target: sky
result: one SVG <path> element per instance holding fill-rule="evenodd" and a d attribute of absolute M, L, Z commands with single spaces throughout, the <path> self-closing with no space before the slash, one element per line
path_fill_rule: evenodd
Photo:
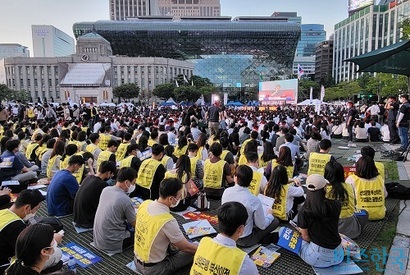
<path fill-rule="evenodd" d="M 28 46 L 33 57 L 31 25 L 52 25 L 73 37 L 72 25 L 77 22 L 86 21 L 109 20 L 109 0 L 0 0 L 0 43 L 15 43 Z M 274 12 L 297 12 L 299 16 L 302 16 L 302 24 L 323 24 L 327 33 L 327 38 L 333 33 L 335 24 L 347 18 L 347 0 L 221 0 L 221 15 L 226 16 L 243 16 L 252 15 L 269 16 Z"/>

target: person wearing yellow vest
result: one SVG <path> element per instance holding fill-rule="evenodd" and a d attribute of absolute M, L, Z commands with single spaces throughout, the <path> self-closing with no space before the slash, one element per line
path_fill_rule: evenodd
<path fill-rule="evenodd" d="M 116 154 L 116 159 L 117 161 L 121 161 L 124 159 L 127 152 L 127 147 L 131 144 L 130 142 L 132 135 L 128 132 L 124 134 L 124 137 L 123 142 L 120 143 L 118 147 L 115 156 Z"/>
<path fill-rule="evenodd" d="M 188 146 L 188 142 L 186 137 L 185 136 L 181 136 L 178 141 L 178 146 L 175 147 L 174 154 L 178 159 L 181 155 L 186 154 Z"/>
<path fill-rule="evenodd" d="M 60 170 L 64 169 L 68 166 L 68 162 L 71 156 L 77 153 L 78 149 L 77 145 L 73 144 L 68 144 L 65 149 L 65 151 L 61 158 L 60 163 Z"/>
<path fill-rule="evenodd" d="M 249 187 L 250 192 L 256 196 L 260 193 L 263 193 L 267 184 L 267 180 L 266 178 L 261 171 L 258 170 L 259 162 L 258 154 L 255 152 L 249 152 L 245 154 L 247 161 L 247 165 L 252 169 L 253 173 L 253 175 L 251 183 Z"/>
<path fill-rule="evenodd" d="M 322 175 L 316 174 L 312 174 L 306 180 L 306 200 L 304 204 L 301 208 L 298 215 L 298 231 L 301 233 L 302 241 L 301 249 L 298 253 L 302 260 L 308 264 L 315 267 L 326 267 L 335 266 L 341 263 L 344 258 L 344 251 L 341 242 L 341 238 L 338 232 L 338 223 L 341 210 L 341 204 L 339 201 L 327 199 L 325 188 L 329 183 Z"/>
<path fill-rule="evenodd" d="M 207 195 L 211 197 L 220 198 L 226 187 L 234 185 L 234 183 L 231 170 L 229 166 L 225 161 L 220 159 L 220 156 L 222 152 L 222 145 L 219 143 L 213 143 L 209 149 L 209 158 L 205 161 L 204 168 L 204 188 Z"/>
<path fill-rule="evenodd" d="M 246 253 L 236 246 L 238 239 L 242 236 L 245 229 L 245 225 L 248 218 L 248 214 L 245 207 L 240 202 L 229 202 L 220 206 L 218 210 L 218 218 L 220 233 L 213 239 L 206 237 L 202 238 L 195 254 L 193 263 L 190 274 L 193 275 L 199 274 L 206 275 L 220 274 L 241 275 L 255 275 L 259 274 L 255 264 Z"/>
<path fill-rule="evenodd" d="M 46 176 L 47 172 L 48 163 L 50 159 L 51 154 L 56 141 L 55 139 L 51 138 L 51 139 L 47 141 L 47 148 L 46 150 L 41 157 L 41 171 L 40 175 L 45 176 Z"/>
<path fill-rule="evenodd" d="M 358 209 L 365 209 L 369 215 L 369 220 L 379 220 L 384 218 L 386 209 L 385 204 L 385 199 L 388 195 L 385 187 L 384 180 L 379 174 L 372 158 L 368 156 L 360 158 L 356 164 L 356 171 L 354 175 L 349 176 L 346 180 L 346 182 L 352 185 L 355 192 L 355 196 Z"/>
<path fill-rule="evenodd" d="M 154 144 L 158 143 L 157 138 L 158 140 L 158 129 L 153 127 L 151 129 L 150 137 L 148 141 L 148 146 L 152 147 Z"/>
<path fill-rule="evenodd" d="M 100 141 L 98 144 L 99 148 L 104 151 L 105 150 L 107 149 L 108 143 L 112 138 L 111 133 L 110 135 L 111 127 L 109 126 L 104 126 L 106 127 L 101 127 L 100 132 L 100 136 L 99 134 L 100 140 Z"/>
<path fill-rule="evenodd" d="M 89 136 L 89 140 L 92 142 L 88 145 L 87 145 L 85 150 L 93 154 L 95 160 L 97 160 L 99 155 L 102 151 L 98 146 L 100 140 L 99 135 L 100 134 L 93 133 Z"/>
<path fill-rule="evenodd" d="M 338 232 L 343 234 L 352 239 L 359 237 L 364 227 L 368 220 L 368 215 L 367 211 L 363 210 L 361 215 L 356 215 L 355 212 L 357 211 L 353 187 L 351 185 L 344 182 L 344 170 L 342 165 L 336 161 L 331 161 L 326 164 L 324 177 L 329 181 L 329 185 L 326 186 L 326 198 L 340 201 L 342 206 L 338 226 Z"/>
<path fill-rule="evenodd" d="M 47 165 L 47 169 L 46 171 L 48 179 L 52 179 L 55 173 L 60 170 L 60 164 L 61 158 L 64 153 L 65 149 L 65 145 L 63 141 L 59 140 L 57 140 L 54 145 L 53 149 L 51 153 L 50 158 Z"/>
<path fill-rule="evenodd" d="M 252 169 L 246 165 L 239 165 L 235 172 L 235 185 L 225 190 L 222 196 L 221 203 L 222 205 L 228 202 L 236 201 L 244 205 L 247 211 L 248 215 L 244 230 L 237 242 L 238 245 L 245 247 L 253 246 L 258 243 L 269 244 L 276 240 L 277 242 L 277 236 L 270 233 L 279 226 L 279 221 L 273 217 L 271 208 L 267 213 L 264 212 L 261 201 L 248 190 L 252 180 Z"/>
<path fill-rule="evenodd" d="M 274 168 L 280 165 L 284 166 L 286 168 L 288 177 L 290 179 L 292 179 L 294 174 L 294 164 L 292 161 L 290 148 L 287 146 L 282 146 L 279 150 L 279 155 L 277 159 L 272 159 L 270 163 L 267 166 L 265 170 L 265 174 L 266 178 L 270 178 L 270 176 Z"/>
<path fill-rule="evenodd" d="M 130 167 L 134 168 L 137 172 L 137 174 L 141 165 L 141 161 L 137 156 L 138 152 L 139 152 L 137 144 L 129 144 L 126 151 L 126 157 L 122 160 L 120 162 L 120 168 L 126 167 Z"/>
<path fill-rule="evenodd" d="M 86 150 L 87 145 L 86 140 L 87 135 L 85 131 L 80 131 L 77 136 L 77 140 L 76 143 L 79 149 L 79 151 L 85 152 Z"/>
<path fill-rule="evenodd" d="M 204 172 L 203 161 L 201 160 L 197 157 L 198 147 L 195 143 L 190 143 L 188 146 L 188 155 L 190 159 L 191 163 L 191 166 L 192 178 L 195 183 L 199 189 L 203 189 L 203 182 Z"/>
<path fill-rule="evenodd" d="M 148 200 L 143 202 L 140 206 L 137 213 L 136 218 L 134 252 L 134 261 L 137 271 L 143 274 L 178 274 L 179 270 L 191 264 L 198 245 L 188 242 L 181 231 L 177 221 L 170 213 L 170 207 L 176 206 L 179 202 L 182 196 L 182 182 L 176 178 L 171 178 L 162 180 L 159 189 L 159 197 L 156 201 Z M 168 248 L 171 244 L 179 249 L 176 253 L 168 253 Z"/>
<path fill-rule="evenodd" d="M 281 165 L 277 165 L 273 170 L 270 178 L 268 184 L 264 190 L 264 195 L 275 199 L 273 206 L 273 213 L 274 217 L 279 219 L 283 221 L 287 221 L 294 218 L 297 214 L 299 205 L 305 201 L 304 196 L 304 192 L 303 188 L 299 186 L 300 182 L 296 181 L 293 183 L 289 183 L 288 175 L 285 167 Z"/>
<path fill-rule="evenodd" d="M 208 157 L 208 152 L 206 148 L 205 148 L 207 141 L 207 137 L 205 133 L 201 133 L 198 138 L 196 142 L 197 146 L 198 146 L 198 150 L 197 155 L 198 159 L 205 161 Z"/>
<path fill-rule="evenodd" d="M 152 148 L 152 154 L 151 158 L 144 160 L 141 164 L 140 168 L 138 172 L 137 184 L 135 194 L 145 200 L 148 199 L 157 199 L 159 196 L 159 187 L 160 183 L 163 179 L 166 171 L 164 167 L 160 161 L 162 159 L 164 152 L 164 147 L 159 144 L 154 144 Z"/>
<path fill-rule="evenodd" d="M 101 152 L 98 157 L 97 162 L 97 172 L 99 169 L 99 165 L 104 161 L 111 161 L 116 162 L 116 158 L 115 153 L 118 147 L 118 142 L 114 140 L 109 140 L 106 150 Z"/>
<path fill-rule="evenodd" d="M 361 150 L 361 155 L 364 156 L 368 156 L 372 158 L 374 161 L 375 151 L 371 146 L 364 146 Z M 385 168 L 383 163 L 381 162 L 375 161 L 375 165 L 379 174 L 382 178 L 384 181 L 385 179 Z"/>
<path fill-rule="evenodd" d="M 329 153 L 331 149 L 331 141 L 327 139 L 324 139 L 320 141 L 319 145 L 319 149 L 320 149 L 319 153 L 315 152 L 312 152 L 309 157 L 308 173 L 307 174 L 308 176 L 312 174 L 317 174 L 324 175 L 324 172 L 326 164 L 331 160 L 335 160 L 333 156 L 332 157 Z"/>
<path fill-rule="evenodd" d="M 35 137 L 35 141 L 27 145 L 25 157 L 30 161 L 35 161 L 36 157 L 35 152 L 35 150 L 39 147 L 43 137 L 42 134 L 37 134 Z"/>
<path fill-rule="evenodd" d="M 129 196 L 135 189 L 135 181 L 137 173 L 133 168 L 123 168 L 118 171 L 117 181 L 114 186 L 105 187 L 102 192 L 99 201 L 95 216 L 93 230 L 93 241 L 96 248 L 111 254 L 121 253 L 125 249 L 133 246 L 134 240 L 134 230 L 130 230 L 135 227 L 135 219 L 136 221 L 135 209 Z"/>
<path fill-rule="evenodd" d="M 13 205 L 8 209 L 0 210 L 0 272 L 3 272 L 9 263 L 9 258 L 15 255 L 15 246 L 18 235 L 27 227 L 25 222 L 31 220 L 40 207 L 44 198 L 38 190 L 22 190 Z M 54 265 L 61 259 L 61 250 L 59 249 L 52 254 L 44 267 L 44 269 Z M 60 243 L 63 237 L 54 235 L 55 240 Z"/>

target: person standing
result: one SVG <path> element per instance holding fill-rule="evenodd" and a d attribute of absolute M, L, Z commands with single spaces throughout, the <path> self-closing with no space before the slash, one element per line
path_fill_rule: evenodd
<path fill-rule="evenodd" d="M 397 101 L 396 97 L 392 96 L 389 96 L 386 104 L 385 109 L 388 110 L 388 117 L 387 115 L 388 124 L 390 135 L 390 140 L 391 144 L 396 144 L 400 142 L 398 134 L 398 129 L 396 123 L 397 111 L 398 113 L 399 108 L 399 104 Z"/>
<path fill-rule="evenodd" d="M 399 131 L 399 133 L 401 144 L 399 150 L 403 151 L 407 149 L 408 143 L 409 119 L 410 119 L 410 104 L 408 101 L 408 95 L 404 94 L 401 94 L 399 98 L 400 103 L 401 103 L 398 115 L 396 125 Z"/>
<path fill-rule="evenodd" d="M 347 103 L 348 111 L 346 120 L 346 124 L 349 134 L 349 136 L 348 141 L 350 145 L 353 141 L 353 128 L 355 120 L 356 114 L 357 116 L 357 111 L 355 107 L 354 106 L 352 101 L 350 101 Z"/>
<path fill-rule="evenodd" d="M 219 128 L 220 110 L 219 105 L 219 101 L 216 101 L 213 106 L 209 108 L 209 109 L 206 116 L 208 120 L 208 126 L 210 133 L 210 135 L 215 134 L 217 133 Z"/>

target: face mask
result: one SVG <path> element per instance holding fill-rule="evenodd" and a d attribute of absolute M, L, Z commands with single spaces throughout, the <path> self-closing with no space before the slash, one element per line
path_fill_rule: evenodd
<path fill-rule="evenodd" d="M 33 218 L 34 218 L 35 214 L 31 213 L 28 214 L 22 219 L 27 222 L 28 221 Z"/>
<path fill-rule="evenodd" d="M 170 208 L 174 208 L 175 207 L 180 203 L 180 199 L 178 200 L 177 200 L 175 204 L 171 204 L 170 207 Z"/>
<path fill-rule="evenodd" d="M 133 186 L 131 183 L 128 189 L 127 194 L 131 194 L 135 189 L 136 187 L 135 183 Z"/>

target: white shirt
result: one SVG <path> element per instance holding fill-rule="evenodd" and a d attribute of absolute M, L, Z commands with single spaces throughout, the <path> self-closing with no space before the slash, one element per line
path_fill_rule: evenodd
<path fill-rule="evenodd" d="M 379 106 L 374 104 L 375 105 L 373 105 L 368 108 L 367 107 L 367 112 L 369 112 L 371 116 L 379 115 L 377 114 L 381 111 L 380 110 Z"/>
<path fill-rule="evenodd" d="M 279 146 L 279 150 L 277 151 L 279 151 L 281 147 L 286 146 L 290 148 L 291 152 L 292 161 L 295 161 L 296 156 L 300 157 L 298 156 L 300 155 L 299 152 L 299 147 L 292 143 L 286 142 L 285 143 Z"/>
<path fill-rule="evenodd" d="M 384 124 L 380 129 L 383 141 L 385 142 L 389 142 L 390 140 L 390 132 L 387 124 Z"/>
<path fill-rule="evenodd" d="M 93 129 L 93 133 L 98 133 L 101 127 L 101 124 L 102 123 L 98 122 L 94 125 Z"/>
<path fill-rule="evenodd" d="M 255 275 L 259 274 L 256 266 L 254 262 L 250 259 L 249 255 L 246 255 L 239 272 L 239 275 Z M 221 234 L 218 234 L 213 240 L 217 243 L 224 246 L 229 247 L 236 247 L 236 244 L 234 240 Z"/>
<path fill-rule="evenodd" d="M 266 229 L 272 222 L 275 218 L 270 214 L 265 214 L 261 203 L 259 199 L 250 192 L 248 188 L 242 187 L 236 184 L 234 186 L 226 189 L 223 194 L 221 200 L 221 204 L 228 202 L 234 201 L 239 202 L 244 205 L 247 210 L 248 214 L 248 218 L 246 222 L 244 232 L 241 238 L 249 236 L 252 232 L 254 227 L 256 227 L 262 230 Z"/>

